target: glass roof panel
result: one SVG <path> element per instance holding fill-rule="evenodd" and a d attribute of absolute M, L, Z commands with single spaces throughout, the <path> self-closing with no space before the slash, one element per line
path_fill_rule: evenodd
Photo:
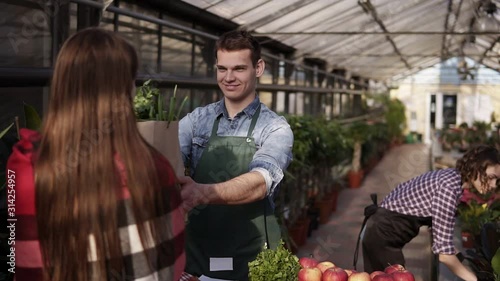
<path fill-rule="evenodd" d="M 246 0 L 226 0 L 217 2 L 210 6 L 204 9 L 210 12 L 230 20 L 234 19 L 235 17 L 248 11 L 254 9 L 267 2 L 270 0 L 254 0 L 250 1 Z"/>
<path fill-rule="evenodd" d="M 448 0 L 408 0 L 404 1 L 384 0 L 251 0 L 183 0 L 186 2 L 237 23 L 251 31 L 257 36 L 267 36 L 296 49 L 294 58 L 298 60 L 304 57 L 313 57 L 326 60 L 330 68 L 343 67 L 369 78 L 382 78 L 401 77 L 431 66 L 450 57 L 468 55 L 474 60 L 499 71 L 500 30 L 492 34 L 475 34 L 475 50 L 467 51 L 463 44 L 470 32 L 474 33 L 479 30 L 475 19 L 481 17 L 476 10 L 477 0 L 452 1 Z M 500 0 L 491 0 L 499 7 L 495 16 L 500 23 Z"/>
<path fill-rule="evenodd" d="M 287 1 L 267 1 L 258 7 L 247 11 L 238 15 L 234 20 L 238 22 L 244 23 L 246 25 L 252 25 L 251 29 L 256 29 L 252 26 L 256 25 L 260 26 L 265 24 L 267 22 L 274 21 L 274 20 L 283 16 L 308 4 L 311 0 L 304 1 L 302 0 L 291 0 Z"/>

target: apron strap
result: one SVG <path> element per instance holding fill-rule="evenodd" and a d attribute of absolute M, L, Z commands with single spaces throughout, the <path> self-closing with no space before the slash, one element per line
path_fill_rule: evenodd
<path fill-rule="evenodd" d="M 261 109 L 261 105 L 259 103 L 259 105 L 256 110 L 256 111 L 252 117 L 252 119 L 247 135 L 248 138 L 251 137 L 253 131 L 255 127 L 257 121 L 260 114 Z"/>
<path fill-rule="evenodd" d="M 264 227 L 265 231 L 266 247 L 268 249 L 270 249 L 270 244 L 268 232 L 267 225 L 267 202 L 265 201 L 269 200 L 266 195 L 263 201 L 264 203 Z"/>
<path fill-rule="evenodd" d="M 219 123 L 221 116 L 223 116 L 221 113 L 216 119 L 213 125 L 211 134 L 210 139 L 211 139 L 218 134 L 217 133 Z"/>
<path fill-rule="evenodd" d="M 359 245 L 362 233 L 368 219 L 376 212 L 378 207 L 377 202 L 377 194 L 373 192 L 370 196 L 373 203 L 373 204 L 370 205 L 364 208 L 364 216 L 365 216 L 359 233 L 358 236 L 355 249 L 353 261 L 353 267 L 355 271 L 356 269 L 357 264 L 359 249 Z"/>

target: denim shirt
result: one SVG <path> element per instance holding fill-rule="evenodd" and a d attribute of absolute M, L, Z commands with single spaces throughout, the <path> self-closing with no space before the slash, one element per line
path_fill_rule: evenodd
<path fill-rule="evenodd" d="M 270 199 L 272 206 L 277 186 L 283 178 L 284 172 L 290 163 L 292 158 L 293 133 L 285 118 L 272 111 L 256 97 L 253 102 L 231 120 L 223 100 L 205 106 L 197 108 L 182 119 L 179 124 L 179 141 L 184 163 L 189 169 L 192 176 L 204 149 L 209 140 L 214 122 L 218 116 L 222 115 L 217 132 L 217 136 L 247 136 L 252 117 L 260 104 L 261 108 L 260 114 L 252 134 L 257 147 L 257 151 L 248 167 L 248 171 L 258 171 L 265 177 L 267 186 L 267 195 Z"/>

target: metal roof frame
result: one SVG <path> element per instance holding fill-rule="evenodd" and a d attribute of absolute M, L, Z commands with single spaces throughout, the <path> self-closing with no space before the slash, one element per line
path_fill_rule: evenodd
<path fill-rule="evenodd" d="M 494 3 L 498 9 L 494 15 L 500 27 L 500 0 L 409 0 L 405 1 L 383 0 L 305 0 L 301 1 L 263 0 L 183 0 L 184 2 L 238 24 L 240 28 L 249 30 L 256 36 L 267 36 L 296 49 L 292 60 L 299 61 L 305 57 L 323 59 L 328 63 L 328 69 L 343 68 L 358 76 L 384 82 L 400 79 L 453 57 L 468 57 L 477 64 L 500 72 L 500 28 L 493 30 L 479 30 L 477 22 L 486 6 Z M 464 51 L 469 36 L 475 36 L 475 53 Z"/>

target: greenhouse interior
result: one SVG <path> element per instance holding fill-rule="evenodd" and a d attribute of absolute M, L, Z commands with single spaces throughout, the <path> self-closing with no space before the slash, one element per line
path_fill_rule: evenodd
<path fill-rule="evenodd" d="M 393 280 L 407 281 L 500 280 L 500 0 L 70 0 L 1 0 L 0 5 L 0 151 L 0 216 L 3 226 L 0 232 L 0 280 L 251 280 L 348 281 Z M 107 259 L 102 268 L 92 269 L 90 260 L 102 266 L 98 257 L 110 258 L 109 238 L 121 238 L 121 227 L 106 225 L 106 215 L 116 215 L 110 222 L 118 223 L 122 206 L 103 198 L 104 204 L 118 208 L 108 214 L 106 207 L 96 207 L 102 221 L 88 222 L 92 230 L 104 230 L 100 240 L 84 227 L 75 239 L 69 229 L 59 233 L 55 228 L 73 217 L 77 223 L 97 215 L 81 218 L 77 202 L 110 193 L 94 188 L 57 189 L 57 173 L 46 178 L 34 169 L 50 170 L 46 166 L 57 143 L 66 145 L 68 155 L 81 146 L 70 142 L 88 137 L 86 120 L 99 118 L 98 107 L 90 104 L 81 122 L 67 132 L 58 125 L 57 103 L 51 100 L 62 88 L 52 87 L 54 81 L 72 88 L 73 73 L 54 75 L 71 38 L 95 28 L 120 37 L 137 52 L 138 67 L 131 103 L 142 140 L 175 170 L 175 195 L 185 207 L 187 187 L 209 185 L 216 189 L 243 176 L 258 176 L 261 190 L 249 196 L 264 203 L 265 244 L 241 267 L 237 249 L 232 257 L 219 251 L 208 261 L 199 262 L 194 230 L 193 209 L 182 209 L 185 221 L 179 227 L 187 236 L 171 245 L 166 260 L 145 254 L 144 266 L 155 273 L 141 276 L 134 257 L 117 263 L 122 273 L 109 272 Z M 258 120 L 271 115 L 287 125 L 277 130 L 271 122 L 261 134 L 258 121 L 252 121 L 255 137 L 253 159 L 247 170 L 225 180 L 197 183 L 201 173 L 188 152 L 202 151 L 201 161 L 220 130 L 247 115 L 249 103 L 236 110 L 237 115 L 214 123 L 204 123 L 211 118 L 192 119 L 210 106 L 223 104 L 223 116 L 229 115 L 230 92 L 224 83 L 249 69 L 225 66 L 222 56 L 250 48 L 224 49 L 220 40 L 235 30 L 247 34 L 261 46 L 261 61 L 249 64 L 256 85 L 250 93 L 260 100 Z M 111 179 L 100 171 L 93 180 L 83 179 L 89 162 L 103 158 L 91 154 L 103 139 L 120 137 L 113 123 L 110 133 L 89 142 L 89 152 L 68 164 L 52 163 L 52 169 L 65 169 L 64 183 L 99 183 L 99 175 L 108 183 Z M 411 238 L 398 247 L 382 239 L 384 222 L 373 222 L 382 215 L 381 209 L 409 219 L 421 219 Z M 160 169 L 150 156 L 146 162 L 123 161 L 116 165 L 132 183 L 159 183 L 151 171 L 137 173 L 155 180 L 137 179 L 131 167 L 123 168 L 123 163 Z M 84 234 L 89 237 L 82 244 L 89 262 L 76 261 L 82 246 L 71 246 L 68 253 L 53 263 L 47 258 L 58 252 L 50 242 L 67 235 L 59 246 L 60 250 Z M 163 130 L 143 132 L 141 122 L 165 122 L 164 115 L 181 128 L 167 139 Z M 132 216 L 137 245 L 130 246 L 141 254 L 146 244 L 164 238 L 144 239 L 147 222 L 137 227 Z M 200 212 L 213 212 L 220 205 L 232 210 L 254 201 L 201 201 L 209 208 Z M 42 206 L 48 197 L 41 188 L 69 193 L 52 198 L 70 198 L 73 203 Z M 385 268 L 372 271 L 370 245 L 397 254 L 377 254 Z M 277 223 L 280 240 L 278 247 L 269 241 L 267 216 Z M 28 146 L 34 157 L 17 159 L 27 148 L 22 136 L 28 133 L 38 135 L 36 143 Z M 57 217 L 56 208 L 74 205 L 74 215 Z M 58 262 L 74 254 L 75 260 L 64 270 L 56 270 Z M 69 96 L 65 102 L 76 103 L 86 98 L 83 92 Z M 150 192 L 136 200 L 137 193 L 130 188 L 131 202 L 153 198 Z M 221 210 L 213 220 L 232 225 Z M 230 270 L 246 271 L 245 278 L 231 277 Z M 250 139 L 250 115 L 243 137 Z M 133 213 L 127 208 L 127 215 L 139 217 L 154 213 Z M 14 170 L 23 160 L 30 170 Z M 51 136 L 68 137 L 51 145 Z M 45 226 L 41 213 L 53 215 Z M 291 132 L 285 136 L 273 135 L 272 130 Z M 483 160 L 478 149 L 490 149 Z M 171 156 L 180 160 L 180 174 Z M 121 158 L 117 148 L 109 159 Z M 23 188 L 28 178 L 33 190 Z M 193 139 L 184 144 L 185 133 Z M 72 116 L 67 108 L 58 112 Z M 137 144 L 131 140 L 113 143 Z M 208 133 L 199 138 L 197 130 Z M 129 151 L 126 157 L 143 150 Z M 174 256 L 174 248 L 183 252 Z M 378 208 L 372 215 L 370 206 Z"/>

